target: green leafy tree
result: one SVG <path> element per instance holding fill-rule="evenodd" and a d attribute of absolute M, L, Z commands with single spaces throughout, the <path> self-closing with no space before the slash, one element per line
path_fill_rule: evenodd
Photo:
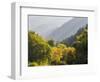
<path fill-rule="evenodd" d="M 49 40 L 48 43 L 49 45 L 53 47 L 54 45 L 55 47 L 54 41 L 53 40 Z"/>
<path fill-rule="evenodd" d="M 76 49 L 73 47 L 66 47 L 68 48 L 64 48 L 63 53 L 63 59 L 62 59 L 64 64 L 74 64 L 76 59 Z"/>
<path fill-rule="evenodd" d="M 88 62 L 88 52 L 87 54 L 88 50 L 88 36 L 87 25 L 85 29 L 84 27 L 84 29 L 81 33 L 80 35 L 76 36 L 76 40 L 73 44 L 73 45 L 77 50 L 77 58 L 76 63 L 79 64 L 87 64 Z"/>
<path fill-rule="evenodd" d="M 66 45 L 61 43 L 60 43 L 56 45 L 58 46 L 57 47 L 62 49 L 66 48 Z"/>
<path fill-rule="evenodd" d="M 37 65 L 48 65 L 49 64 L 49 60 L 51 55 L 51 48 L 45 40 L 40 36 L 34 32 L 29 32 L 28 35 L 28 59 L 30 67 L 32 64 Z"/>

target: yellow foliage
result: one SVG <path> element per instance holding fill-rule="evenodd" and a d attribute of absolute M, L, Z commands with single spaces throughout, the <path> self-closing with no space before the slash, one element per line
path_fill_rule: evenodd
<path fill-rule="evenodd" d="M 76 53 L 76 49 L 73 47 L 68 47 L 66 48 L 65 48 L 63 53 L 67 53 L 67 55 L 74 55 Z"/>
<path fill-rule="evenodd" d="M 60 62 L 61 58 L 63 58 L 63 55 L 70 55 L 74 56 L 76 53 L 76 49 L 73 47 L 66 47 L 62 49 L 63 48 L 53 47 L 52 50 L 51 59 L 53 60 L 51 61 Z"/>
<path fill-rule="evenodd" d="M 66 45 L 60 43 L 60 44 L 57 45 L 57 47 L 62 49 L 66 48 Z"/>
<path fill-rule="evenodd" d="M 62 49 L 61 48 L 53 47 L 52 50 L 51 58 L 53 62 L 54 61 L 59 62 L 62 57 L 63 57 L 62 54 Z"/>

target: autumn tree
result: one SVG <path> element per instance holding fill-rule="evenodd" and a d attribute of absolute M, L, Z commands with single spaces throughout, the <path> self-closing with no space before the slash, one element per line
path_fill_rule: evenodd
<path fill-rule="evenodd" d="M 62 55 L 62 49 L 55 47 L 52 48 L 51 60 L 51 64 L 55 64 L 54 65 L 60 64 L 60 61 L 63 56 Z"/>
<path fill-rule="evenodd" d="M 65 64 L 74 64 L 76 57 L 76 49 L 73 47 L 66 47 L 68 48 L 64 48 L 63 53 L 63 59 L 62 59 Z"/>

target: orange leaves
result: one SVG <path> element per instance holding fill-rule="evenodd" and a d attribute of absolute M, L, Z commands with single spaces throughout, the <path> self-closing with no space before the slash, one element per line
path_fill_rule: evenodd
<path fill-rule="evenodd" d="M 62 50 L 60 48 L 54 47 L 53 46 L 52 51 L 51 57 L 52 61 L 54 61 L 59 62 L 62 57 Z"/>
<path fill-rule="evenodd" d="M 64 55 L 70 55 L 74 56 L 76 53 L 76 49 L 73 47 L 66 47 L 62 48 L 54 47 L 53 46 L 52 51 L 51 57 L 52 61 L 58 62 L 56 63 L 60 62 Z"/>

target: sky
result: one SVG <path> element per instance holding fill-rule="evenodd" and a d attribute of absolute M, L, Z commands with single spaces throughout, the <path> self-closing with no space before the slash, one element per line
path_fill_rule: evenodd
<path fill-rule="evenodd" d="M 58 28 L 64 24 L 64 23 L 69 21 L 70 20 L 74 18 L 72 17 L 63 17 L 59 16 L 61 17 L 57 16 L 53 17 L 55 16 L 37 16 L 31 15 L 31 17 L 30 15 L 28 19 L 29 21 L 29 30 L 34 31 L 40 34 L 40 35 L 44 35 L 49 34 L 54 30 Z"/>

